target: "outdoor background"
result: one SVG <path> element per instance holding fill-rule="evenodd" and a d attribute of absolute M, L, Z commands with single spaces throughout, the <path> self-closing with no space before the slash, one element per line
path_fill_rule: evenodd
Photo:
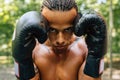
<path fill-rule="evenodd" d="M 16 80 L 15 76 L 14 75 L 14 70 L 13 63 L 14 63 L 13 59 L 11 55 L 12 55 L 11 47 L 13 30 L 14 30 L 16 23 L 20 16 L 24 14 L 24 13 L 32 10 L 39 11 L 40 9 L 40 5 L 42 1 L 43 0 L 0 0 L 0 80 Z M 76 1 L 78 5 L 79 11 L 83 12 L 83 10 L 92 9 L 96 10 L 97 11 L 104 16 L 105 19 L 108 26 L 108 51 L 105 57 L 105 70 L 103 75 L 103 80 L 120 80 L 120 0 L 113 0 L 111 5 L 111 0 L 76 0 Z"/>

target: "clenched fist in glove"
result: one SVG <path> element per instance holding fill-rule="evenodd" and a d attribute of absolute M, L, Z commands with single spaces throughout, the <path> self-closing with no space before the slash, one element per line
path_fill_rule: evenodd
<path fill-rule="evenodd" d="M 28 80 L 33 77 L 34 77 L 35 74 L 34 69 L 32 58 L 32 52 L 36 44 L 36 40 L 37 38 L 40 43 L 41 43 L 45 42 L 47 38 L 47 34 L 45 28 L 42 24 L 43 20 L 43 18 L 41 14 L 34 11 L 31 11 L 26 13 L 21 17 L 20 18 L 16 26 L 16 28 L 14 32 L 12 44 L 12 50 L 13 54 L 12 54 L 15 60 L 15 65 L 17 69 L 16 70 L 16 76 L 21 80 Z"/>
<path fill-rule="evenodd" d="M 96 78 L 100 76 L 103 70 L 102 69 L 104 65 L 102 64 L 101 64 L 103 60 L 103 58 L 106 52 L 106 48 L 107 34 L 106 25 L 103 19 L 99 14 L 95 12 L 93 12 L 84 14 L 83 15 L 80 19 L 76 26 L 75 27 L 75 34 L 78 36 L 84 35 L 87 37 L 85 38 L 88 48 L 88 55 L 86 61 L 85 67 L 84 69 L 84 73 L 92 77 L 95 77 Z"/>

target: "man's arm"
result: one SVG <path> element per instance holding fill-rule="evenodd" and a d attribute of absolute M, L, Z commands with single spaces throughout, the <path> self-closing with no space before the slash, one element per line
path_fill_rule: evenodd
<path fill-rule="evenodd" d="M 106 54 L 107 38 L 107 27 L 105 22 L 103 18 L 102 16 L 101 18 L 101 15 L 94 11 L 90 11 L 90 12 L 83 15 L 76 26 L 75 30 L 75 34 L 78 36 L 85 35 L 85 40 L 87 45 L 88 51 L 88 56 L 87 54 L 85 65 L 83 73 L 84 71 L 84 75 L 85 74 L 91 77 L 98 78 L 100 77 L 104 69 L 104 55 Z M 84 76 L 83 78 L 87 76 L 82 75 Z"/>
<path fill-rule="evenodd" d="M 35 63 L 35 58 L 36 60 L 35 55 L 35 51 L 37 50 L 37 46 L 41 44 L 37 41 L 39 40 L 36 40 L 36 45 L 32 53 L 34 53 L 32 55 L 32 59 L 34 64 L 35 76 L 29 80 L 40 80 L 40 75 L 36 64 Z"/>
<path fill-rule="evenodd" d="M 39 13 L 35 11 L 31 11 L 29 12 L 28 12 L 21 16 L 16 26 L 16 29 L 15 29 L 12 41 L 12 55 L 15 61 L 15 74 L 18 79 L 23 80 L 28 80 L 36 75 L 35 74 L 33 63 L 32 56 L 32 52 L 36 44 L 35 38 L 41 43 L 45 42 L 47 38 L 46 30 L 45 29 L 41 23 L 43 22 L 42 15 Z"/>
<path fill-rule="evenodd" d="M 31 79 L 29 80 L 40 80 L 39 75 L 39 73 L 38 73 Z"/>
<path fill-rule="evenodd" d="M 97 78 L 94 78 L 89 76 L 85 74 L 84 74 L 83 70 L 84 72 L 84 68 L 85 66 L 86 60 L 85 60 L 79 70 L 78 76 L 78 80 L 102 80 L 101 77 L 101 76 Z"/>

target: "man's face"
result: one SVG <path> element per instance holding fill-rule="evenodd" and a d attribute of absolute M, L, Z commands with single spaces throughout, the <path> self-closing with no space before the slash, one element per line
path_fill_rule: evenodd
<path fill-rule="evenodd" d="M 73 39 L 72 40 L 73 34 L 73 21 L 77 14 L 75 9 L 74 8 L 68 11 L 63 11 L 65 12 L 61 11 L 52 11 L 47 8 L 44 8 L 42 12 L 42 13 L 46 19 L 47 19 L 49 24 L 48 37 L 50 41 L 50 43 L 54 50 L 58 52 L 56 53 L 59 53 L 67 50 L 68 47 L 71 43 Z"/>

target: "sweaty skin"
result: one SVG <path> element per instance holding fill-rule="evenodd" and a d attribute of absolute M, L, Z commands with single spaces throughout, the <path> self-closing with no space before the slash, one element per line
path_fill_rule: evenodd
<path fill-rule="evenodd" d="M 37 43 L 35 49 L 34 47 L 33 56 L 33 60 L 38 69 L 38 74 L 33 78 L 30 80 L 89 80 L 102 80 L 99 78 L 93 78 L 86 75 L 83 72 L 85 61 L 87 54 L 88 51 L 87 46 L 85 42 L 84 37 L 76 37 L 73 32 L 73 27 L 72 23 L 77 14 L 76 10 L 73 7 L 71 10 L 67 11 L 52 11 L 45 7 L 42 12 L 43 16 L 48 20 L 50 29 L 49 28 L 48 35 L 48 40 L 43 44 Z"/>

